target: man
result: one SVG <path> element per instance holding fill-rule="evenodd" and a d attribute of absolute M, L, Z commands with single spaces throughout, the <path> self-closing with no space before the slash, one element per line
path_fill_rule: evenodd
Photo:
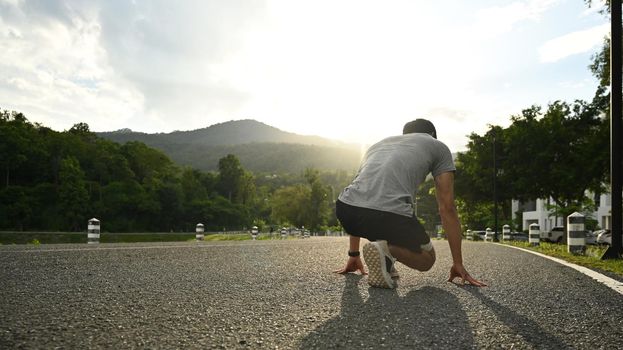
<path fill-rule="evenodd" d="M 368 282 L 372 287 L 395 288 L 397 275 L 394 265 L 396 260 L 416 270 L 427 271 L 433 266 L 436 258 L 430 238 L 414 214 L 413 205 L 413 195 L 429 173 L 434 177 L 438 207 L 453 259 L 449 281 L 453 281 L 456 277 L 475 286 L 485 286 L 485 284 L 471 277 L 463 266 L 461 247 L 461 229 L 454 201 L 453 185 L 455 168 L 450 151 L 446 145 L 437 139 L 436 129 L 429 120 L 419 119 L 405 124 L 402 135 L 387 138 L 370 147 L 366 153 L 355 179 L 341 193 L 336 204 L 336 214 L 345 230 L 350 236 L 347 266 L 335 272 L 342 273 L 359 271 L 365 274 L 359 251 L 360 237 L 370 240 L 363 248 L 363 256 L 369 270 Z"/>

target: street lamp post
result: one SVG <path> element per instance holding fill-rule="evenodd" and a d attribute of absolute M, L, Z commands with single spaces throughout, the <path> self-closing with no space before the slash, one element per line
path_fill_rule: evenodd
<path fill-rule="evenodd" d="M 610 67 L 611 98 L 610 119 L 611 193 L 612 240 L 611 245 L 603 255 L 601 259 L 620 259 L 623 255 L 622 237 L 623 233 L 622 202 L 622 186 L 621 182 L 622 158 L 621 154 L 623 145 L 621 141 L 621 131 L 622 103 L 623 97 L 621 45 L 622 17 L 621 0 L 610 0 L 611 18 Z"/>
<path fill-rule="evenodd" d="M 497 167 L 496 148 L 496 136 L 495 129 L 496 128 L 492 127 L 493 137 L 493 167 L 494 171 L 493 178 L 493 190 L 494 212 L 494 225 L 493 232 L 494 230 L 494 235 L 493 242 L 499 242 L 497 229 L 498 227 L 498 209 L 497 186 L 497 175 L 498 171 Z"/>

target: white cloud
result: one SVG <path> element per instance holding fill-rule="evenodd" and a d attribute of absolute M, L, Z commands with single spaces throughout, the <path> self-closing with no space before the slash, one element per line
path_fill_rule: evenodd
<path fill-rule="evenodd" d="M 509 32 L 514 29 L 516 25 L 524 21 L 537 21 L 541 19 L 544 13 L 559 4 L 562 0 L 532 0 L 528 1 L 516 1 L 504 6 L 496 6 L 482 9 L 477 12 L 475 24 L 469 35 L 484 39 L 496 36 Z"/>
<path fill-rule="evenodd" d="M 608 34 L 610 29 L 610 24 L 608 23 L 583 30 L 570 33 L 550 40 L 543 44 L 538 50 L 540 62 L 545 63 L 549 63 L 556 62 L 572 55 L 578 54 L 591 51 L 603 43 L 604 36 Z"/>
<path fill-rule="evenodd" d="M 2 108 L 18 110 L 25 113 L 28 117 L 45 125 L 60 130 L 67 129 L 77 122 L 87 122 L 94 128 L 105 128 L 108 123 L 116 121 L 123 124 L 131 117 L 136 115 L 142 104 L 142 98 L 139 93 L 117 76 L 108 64 L 106 53 L 99 45 L 99 39 L 101 28 L 95 16 L 82 16 L 65 8 L 52 11 L 68 11 L 63 18 L 45 16 L 47 9 L 37 9 L 35 5 L 28 9 L 33 10 L 30 14 L 17 7 L 21 4 L 16 2 L 0 22 L 0 72 L 4 79 L 0 80 L 0 104 Z"/>
<path fill-rule="evenodd" d="M 535 103 L 532 97 L 521 100 L 517 89 L 531 85 L 505 73 L 520 71 L 515 56 L 505 45 L 508 33 L 517 36 L 522 25 L 538 26 L 562 0 L 533 1 L 519 0 L 481 10 L 495 2 L 450 0 L 446 3 L 399 0 L 390 2 L 357 0 L 297 2 L 287 0 L 247 1 L 188 1 L 173 3 L 167 0 L 113 2 L 105 0 L 14 1 L 0 0 L 0 107 L 20 110 L 32 119 L 57 129 L 65 129 L 82 120 L 98 131 L 127 127 L 148 132 L 196 129 L 231 119 L 254 118 L 288 131 L 367 143 L 401 131 L 404 122 L 420 117 L 436 118 L 443 126 L 441 134 L 453 149 L 462 148 L 466 135 L 506 118 L 520 107 Z M 531 38 L 514 43 L 535 51 Z"/>

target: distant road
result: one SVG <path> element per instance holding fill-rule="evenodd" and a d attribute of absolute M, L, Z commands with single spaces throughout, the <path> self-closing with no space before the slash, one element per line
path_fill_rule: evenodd
<path fill-rule="evenodd" d="M 623 346 L 623 296 L 573 269 L 516 249 L 488 243 L 464 242 L 464 259 L 469 272 L 491 285 L 486 288 L 461 287 L 445 282 L 451 261 L 446 241 L 434 241 L 439 261 L 430 272 L 420 273 L 398 266 L 401 277 L 397 290 L 370 289 L 364 277 L 354 274 L 343 276 L 330 272 L 346 262 L 347 238 L 310 238 L 305 240 L 183 243 L 11 246 L 0 246 L 0 348 L 257 348 L 436 349 L 502 348 L 507 349 L 614 349 Z"/>

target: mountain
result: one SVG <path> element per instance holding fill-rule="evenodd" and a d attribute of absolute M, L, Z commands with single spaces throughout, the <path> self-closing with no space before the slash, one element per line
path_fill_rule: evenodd
<path fill-rule="evenodd" d="M 176 131 L 169 133 L 162 133 L 150 134 L 139 132 L 134 132 L 129 129 L 121 129 L 116 131 L 97 133 L 102 137 L 121 143 L 129 141 L 139 141 L 149 144 L 184 144 L 207 145 L 213 146 L 218 145 L 233 145 L 270 142 L 275 143 L 289 143 L 328 146 L 347 145 L 336 141 L 314 136 L 307 136 L 290 133 L 251 119 L 246 119 L 221 123 L 205 128 L 189 131 Z"/>
<path fill-rule="evenodd" d="M 322 170 L 356 170 L 359 164 L 360 152 L 357 146 L 315 136 L 309 136 L 290 133 L 257 121 L 247 119 L 216 124 L 209 127 L 190 131 L 179 131 L 151 134 L 122 129 L 117 131 L 96 133 L 101 137 L 117 142 L 139 141 L 162 151 L 178 164 L 185 165 L 202 170 L 217 170 L 218 160 L 228 154 L 234 154 L 239 158 L 244 168 L 256 172 L 287 172 L 294 173 L 303 171 L 307 166 Z"/>

